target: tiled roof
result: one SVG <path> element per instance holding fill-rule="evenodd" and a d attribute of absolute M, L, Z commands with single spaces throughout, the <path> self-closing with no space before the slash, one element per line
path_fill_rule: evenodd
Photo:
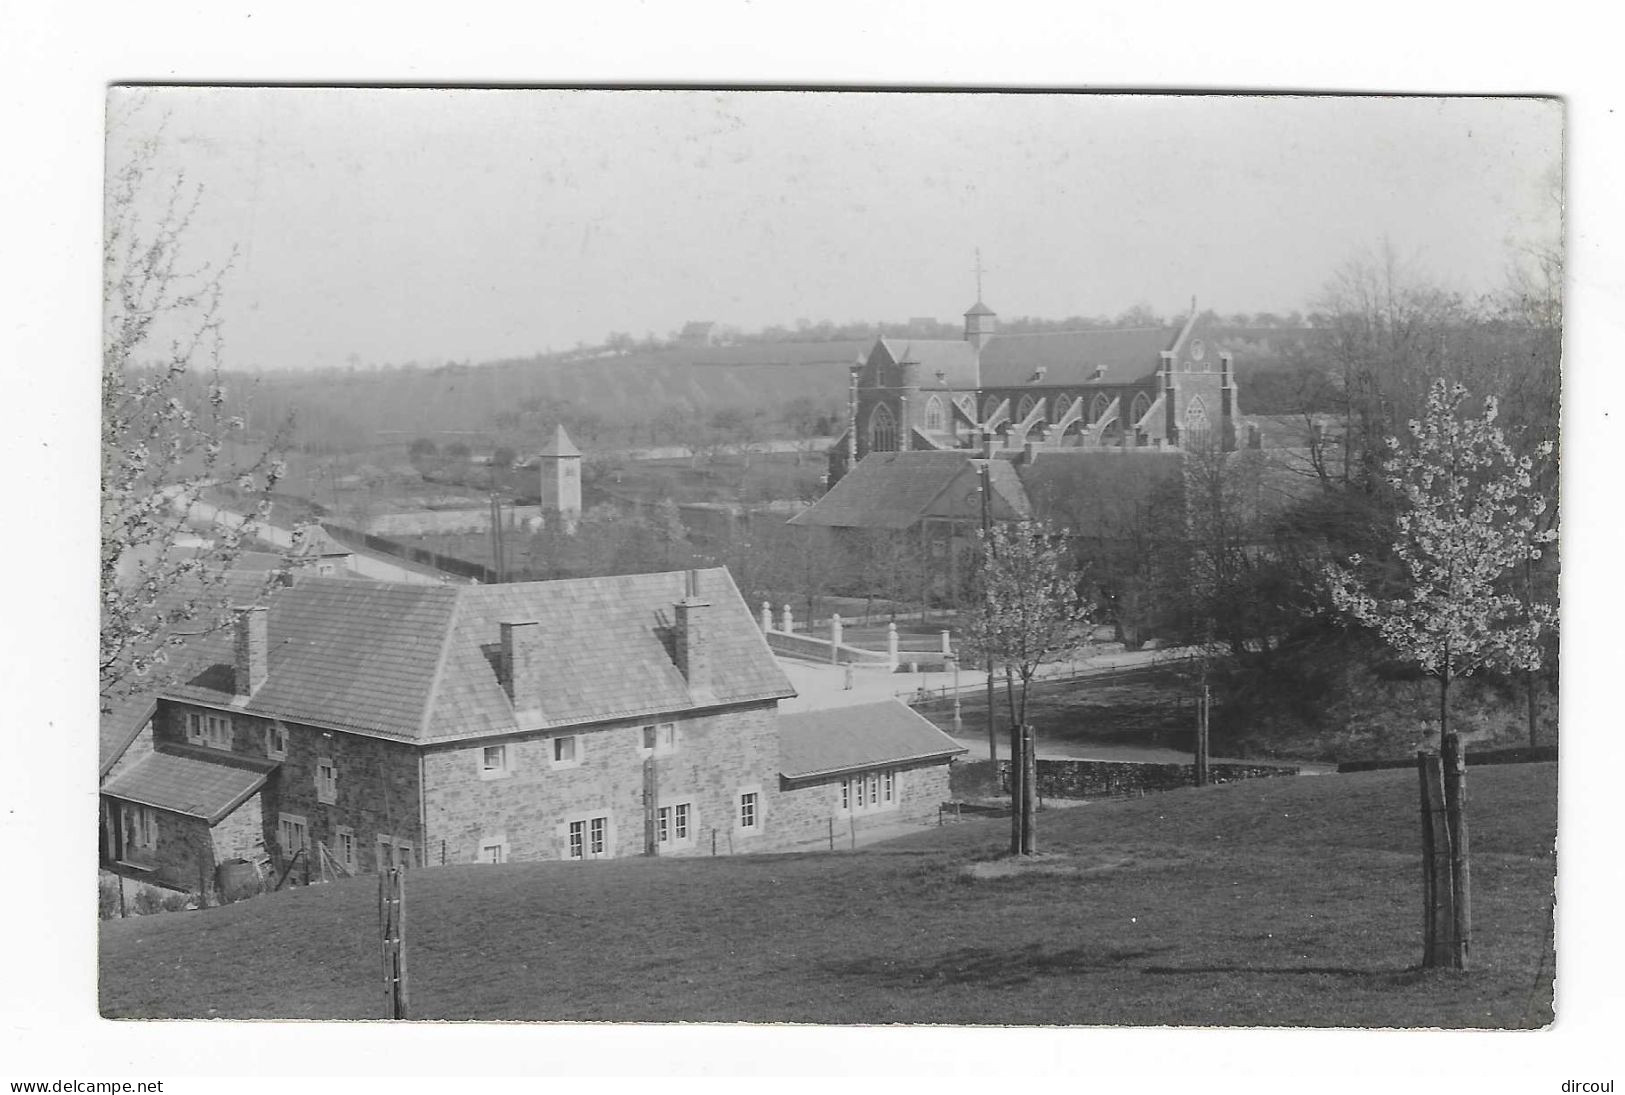
<path fill-rule="evenodd" d="M 1041 382 L 1046 387 L 1064 385 L 1076 386 L 1096 380 L 1097 365 L 1107 367 L 1102 383 L 1125 383 L 1141 380 L 1156 372 L 1160 363 L 1160 352 L 1171 349 L 1179 333 L 1171 328 L 1154 328 L 1068 331 L 1027 334 L 998 334 L 983 347 L 980 360 L 981 382 L 983 388 L 1009 388 L 1033 383 L 1037 368 L 1046 370 Z"/>
<path fill-rule="evenodd" d="M 977 455 L 969 450 L 930 450 L 901 453 L 879 452 L 867 455 L 823 497 L 789 521 L 794 525 L 855 528 L 904 529 L 926 516 L 979 518 L 979 475 L 971 460 Z M 995 459 L 991 470 L 993 497 L 990 517 L 994 520 L 1008 520 L 1027 516 L 1031 507 L 1009 460 Z"/>
<path fill-rule="evenodd" d="M 897 700 L 780 714 L 778 722 L 780 743 L 780 773 L 787 779 L 795 780 L 897 764 L 947 758 L 968 751 L 928 721 Z"/>
<path fill-rule="evenodd" d="M 174 698 L 235 707 L 249 713 L 407 740 L 439 740 L 522 729 L 496 671 L 501 621 L 538 621 L 548 672 L 540 685 L 541 721 L 526 723 L 524 730 L 680 710 L 697 705 L 671 653 L 673 606 L 684 595 L 684 574 L 669 573 L 481 586 L 430 586 L 309 579 L 279 593 L 270 606 L 268 680 L 245 702 L 233 703 L 230 636 L 216 646 L 215 662 L 165 694 Z M 712 606 L 703 619 L 709 633 L 714 704 L 777 699 L 794 694 L 725 569 L 699 571 L 700 593 Z"/>
<path fill-rule="evenodd" d="M 994 311 L 979 299 L 963 314 L 967 316 L 980 315 L 995 315 Z"/>
<path fill-rule="evenodd" d="M 887 337 L 877 341 L 893 362 L 900 362 L 906 354 L 919 363 L 921 388 L 927 390 L 973 390 L 978 387 L 977 358 L 975 348 L 963 339 L 918 339 Z"/>
<path fill-rule="evenodd" d="M 204 756 L 202 749 L 153 753 L 103 786 L 102 792 L 113 797 L 203 819 L 212 825 L 228 814 L 263 785 L 275 762 L 247 763 L 240 761 L 227 763 Z"/>

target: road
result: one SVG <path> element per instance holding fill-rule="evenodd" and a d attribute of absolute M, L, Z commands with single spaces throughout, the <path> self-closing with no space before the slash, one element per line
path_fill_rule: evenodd
<path fill-rule="evenodd" d="M 379 580 L 424 584 L 448 584 L 452 579 L 424 573 L 407 568 L 392 560 L 352 549 L 351 570 L 356 574 Z M 240 527 L 247 519 L 244 515 L 204 501 L 200 500 L 193 503 L 187 516 L 192 520 L 229 529 Z M 262 523 L 254 529 L 254 536 L 275 547 L 286 549 L 292 546 L 294 536 L 290 530 Z M 175 504 L 178 511 L 180 507 L 178 500 Z"/>

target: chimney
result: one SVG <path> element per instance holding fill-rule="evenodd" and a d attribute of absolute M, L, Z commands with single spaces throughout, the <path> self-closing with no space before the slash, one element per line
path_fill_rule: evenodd
<path fill-rule="evenodd" d="M 538 621 L 501 621 L 500 678 L 502 686 L 509 697 L 516 712 L 539 710 L 542 669 L 541 627 Z"/>
<path fill-rule="evenodd" d="M 685 575 L 685 596 L 675 606 L 675 645 L 676 663 L 686 680 L 692 698 L 698 703 L 714 701 L 711 673 L 711 655 L 705 623 L 706 611 L 711 605 L 700 597 L 698 570 L 688 570 Z"/>
<path fill-rule="evenodd" d="M 249 697 L 264 683 L 268 675 L 268 609 L 263 606 L 240 606 L 235 608 L 234 681 L 233 691 L 236 696 Z"/>

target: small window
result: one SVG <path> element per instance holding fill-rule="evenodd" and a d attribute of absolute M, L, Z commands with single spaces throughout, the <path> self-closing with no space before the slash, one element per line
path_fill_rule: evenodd
<path fill-rule="evenodd" d="M 204 744 L 213 748 L 230 750 L 232 744 L 231 723 L 229 716 L 210 713 L 205 716 L 205 731 Z"/>
<path fill-rule="evenodd" d="M 552 738 L 551 746 L 552 766 L 556 768 L 571 767 L 579 764 L 581 751 L 578 740 L 578 736 L 573 735 Z"/>
<path fill-rule="evenodd" d="M 123 849 L 120 857 L 126 860 L 134 858 L 145 858 L 157 848 L 157 811 L 151 807 L 130 803 L 123 803 L 122 808 Z"/>
<path fill-rule="evenodd" d="M 352 872 L 356 869 L 356 845 L 353 829 L 346 827 L 338 827 L 335 831 L 335 840 L 336 858 L 341 865 Z"/>
<path fill-rule="evenodd" d="M 582 859 L 584 855 L 584 843 L 585 823 L 580 821 L 569 822 L 568 841 L 568 859 Z"/>
<path fill-rule="evenodd" d="M 840 807 L 843 811 L 850 810 L 852 802 L 851 785 L 851 780 L 843 780 L 840 786 L 841 796 L 841 803 Z"/>
<path fill-rule="evenodd" d="M 656 814 L 656 835 L 657 843 L 662 845 L 675 844 L 684 844 L 690 842 L 691 824 L 691 803 L 681 803 L 659 808 Z"/>
<path fill-rule="evenodd" d="M 646 755 L 668 755 L 676 752 L 676 728 L 674 723 L 663 723 L 641 727 L 641 750 Z"/>
<path fill-rule="evenodd" d="M 885 803 L 893 803 L 895 796 L 895 774 L 893 770 L 886 770 L 883 774 L 883 794 Z"/>
<path fill-rule="evenodd" d="M 751 792 L 740 795 L 740 829 L 753 829 L 757 827 L 758 817 L 758 793 Z"/>
<path fill-rule="evenodd" d="M 332 804 L 336 802 L 337 790 L 337 775 L 335 763 L 332 758 L 318 758 L 316 770 L 316 791 L 318 801 L 324 804 Z"/>
<path fill-rule="evenodd" d="M 185 715 L 186 736 L 189 743 L 200 745 L 204 744 L 205 736 L 204 717 L 200 712 L 188 711 Z"/>
<path fill-rule="evenodd" d="M 490 864 L 501 864 L 507 861 L 507 847 L 505 841 L 482 842 L 478 862 Z"/>
<path fill-rule="evenodd" d="M 591 818 L 589 829 L 590 845 L 590 854 L 595 857 L 604 855 L 606 851 L 607 819 L 603 817 Z"/>
<path fill-rule="evenodd" d="M 282 722 L 278 721 L 267 725 L 264 729 L 264 740 L 266 754 L 268 758 L 280 760 L 286 759 L 287 753 L 287 728 Z"/>
<path fill-rule="evenodd" d="M 509 766 L 509 754 L 507 745 L 483 746 L 481 752 L 481 779 L 503 778 L 511 774 Z"/>
<path fill-rule="evenodd" d="M 308 832 L 305 818 L 299 815 L 281 814 L 279 818 L 279 846 L 283 855 L 290 858 L 307 847 Z"/>

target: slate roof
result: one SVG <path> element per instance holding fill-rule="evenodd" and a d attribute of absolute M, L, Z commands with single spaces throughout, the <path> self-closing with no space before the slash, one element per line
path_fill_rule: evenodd
<path fill-rule="evenodd" d="M 237 757 L 232 764 L 206 757 L 203 750 L 153 753 L 103 786 L 102 792 L 116 798 L 202 819 L 212 826 L 222 819 L 262 786 L 277 763 Z"/>
<path fill-rule="evenodd" d="M 780 714 L 779 721 L 781 776 L 792 781 L 904 763 L 946 759 L 968 751 L 897 699 L 878 702 Z"/>
<path fill-rule="evenodd" d="M 581 452 L 568 435 L 563 425 L 559 424 L 556 428 L 554 436 L 550 443 L 535 454 L 544 457 L 580 456 Z"/>
<path fill-rule="evenodd" d="M 979 386 L 976 349 L 962 339 L 921 339 L 886 337 L 878 340 L 893 362 L 901 362 L 907 354 L 920 364 L 920 382 L 922 390 L 974 390 Z M 940 372 L 944 375 L 940 380 L 936 374 Z"/>
<path fill-rule="evenodd" d="M 997 334 L 982 348 L 980 361 L 981 387 L 989 389 L 1021 386 L 1031 383 L 1038 367 L 1045 368 L 1042 386 L 1075 386 L 1091 382 L 1120 384 L 1141 380 L 1158 371 L 1161 352 L 1172 348 L 1180 332 L 1167 327 L 1110 330 L 1089 330 L 1019 334 Z M 1105 377 L 1096 381 L 1096 366 L 1106 365 Z"/>
<path fill-rule="evenodd" d="M 408 741 L 445 740 L 684 710 L 697 705 L 673 659 L 673 604 L 685 594 L 683 572 L 476 586 L 435 586 L 308 579 L 276 595 L 269 610 L 269 677 L 250 699 L 233 701 L 230 636 L 217 645 L 214 662 L 164 695 L 283 719 Z M 794 695 L 725 568 L 699 571 L 700 593 L 713 607 L 706 613 L 715 705 L 762 701 Z M 496 673 L 501 621 L 538 621 L 548 672 L 540 684 L 541 715 L 521 725 Z"/>
<path fill-rule="evenodd" d="M 133 682 L 136 686 L 102 698 L 103 709 L 99 721 L 99 754 L 101 775 L 110 770 L 148 721 L 155 707 L 157 696 L 166 683 L 184 679 L 218 656 L 218 640 L 201 635 L 185 638 L 185 644 L 168 648 L 168 663 L 149 675 L 150 683 Z M 209 596 L 210 605 L 222 600 L 230 604 L 251 603 L 268 590 L 269 576 L 265 569 L 251 569 L 240 565 L 224 575 L 219 586 Z M 165 591 L 154 604 L 155 613 L 166 613 L 179 608 L 187 599 L 199 597 L 204 588 L 201 584 L 181 583 Z M 179 635 L 203 627 L 202 621 L 179 621 L 164 628 L 164 634 Z M 236 561 L 244 563 L 243 554 Z M 212 617 L 212 607 L 206 610 Z"/>
<path fill-rule="evenodd" d="M 979 474 L 971 461 L 977 455 L 967 449 L 869 453 L 819 501 L 790 520 L 790 524 L 805 526 L 893 529 L 908 528 L 925 516 L 980 518 L 980 500 L 971 493 L 979 487 Z M 993 520 L 1016 519 L 1030 515 L 1028 499 L 1010 461 L 995 458 L 992 467 L 993 500 L 990 513 Z"/>

